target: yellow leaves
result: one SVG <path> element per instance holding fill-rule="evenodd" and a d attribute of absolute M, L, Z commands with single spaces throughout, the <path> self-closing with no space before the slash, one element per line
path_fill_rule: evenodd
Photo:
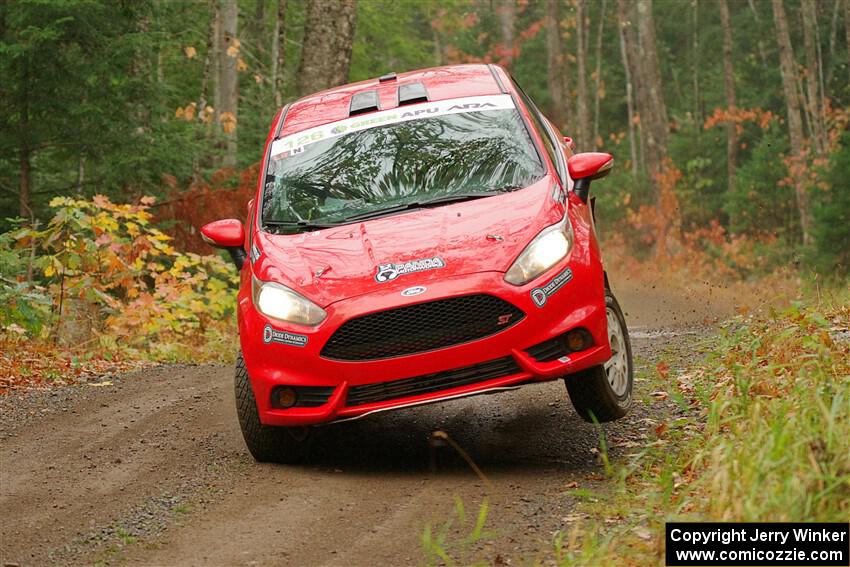
<path fill-rule="evenodd" d="M 236 130 L 237 124 L 237 118 L 233 113 L 229 112 L 222 112 L 219 118 L 219 122 L 222 126 L 222 130 L 226 133 L 232 133 Z"/>
<path fill-rule="evenodd" d="M 156 200 L 152 197 L 142 197 L 137 204 L 116 204 L 101 194 L 89 200 L 58 197 L 50 201 L 55 210 L 53 218 L 44 230 L 17 231 L 15 241 L 16 246 L 23 242 L 36 247 L 37 255 L 35 266 L 47 278 L 56 282 L 61 273 L 66 297 L 85 293 L 87 300 L 99 305 L 107 315 L 108 336 L 131 337 L 132 347 L 147 350 L 181 342 L 189 353 L 211 333 L 215 347 L 227 351 L 233 336 L 232 320 L 235 310 L 235 289 L 239 276 L 219 257 L 180 253 L 169 243 L 173 238 L 150 224 L 151 214 L 148 209 Z M 58 282 L 53 285 L 58 292 Z"/>
<path fill-rule="evenodd" d="M 175 117 L 190 122 L 194 120 L 197 107 L 197 103 L 192 102 L 183 107 L 178 107 L 175 111 Z"/>
<path fill-rule="evenodd" d="M 241 72 L 244 71 L 248 70 L 248 66 L 244 59 L 240 57 L 240 58 L 237 59 L 237 70 Z"/>
<path fill-rule="evenodd" d="M 214 118 L 215 114 L 214 108 L 208 105 L 201 110 L 198 116 L 200 121 L 208 124 L 212 122 Z"/>
<path fill-rule="evenodd" d="M 238 57 L 240 50 L 241 43 L 239 39 L 235 37 L 231 37 L 226 40 L 230 43 L 226 51 L 227 56 L 234 58 Z"/>
<path fill-rule="evenodd" d="M 196 57 L 197 53 L 196 49 L 192 46 L 188 46 L 184 47 L 184 52 L 187 58 L 189 59 L 193 59 Z"/>
<path fill-rule="evenodd" d="M 263 78 L 262 76 L 258 74 L 254 74 L 253 77 L 255 81 L 255 83 L 259 85 L 262 84 L 263 80 Z"/>

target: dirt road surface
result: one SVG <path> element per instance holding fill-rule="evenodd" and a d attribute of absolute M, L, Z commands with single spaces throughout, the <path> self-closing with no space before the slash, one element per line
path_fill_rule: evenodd
<path fill-rule="evenodd" d="M 599 431 L 577 418 L 560 381 L 524 387 L 520 390 L 387 413 L 364 420 L 320 428 L 313 463 L 302 466 L 256 464 L 245 450 L 235 415 L 231 368 L 208 366 L 168 366 L 122 376 L 101 377 L 93 384 L 14 394 L 0 400 L 0 565 L 291 565 L 304 566 L 417 565 L 424 559 L 420 539 L 425 524 L 439 524 L 452 515 L 456 496 L 473 515 L 484 497 L 490 501 L 488 528 L 498 534 L 483 551 L 513 563 L 550 547 L 554 532 L 569 528 L 576 499 L 572 483 L 595 492 L 607 487 L 598 458 Z M 659 353 L 678 350 L 683 358 L 694 335 L 710 332 L 704 321 L 729 313 L 730 303 L 670 294 L 626 281 L 616 288 L 632 330 L 637 365 L 653 365 Z M 649 397 L 638 381 L 635 407 L 627 418 L 604 427 L 614 461 L 652 439 L 654 426 L 674 409 Z M 434 430 L 444 430 L 471 455 L 492 485 L 488 487 L 450 447 L 430 448 L 428 440 Z"/>

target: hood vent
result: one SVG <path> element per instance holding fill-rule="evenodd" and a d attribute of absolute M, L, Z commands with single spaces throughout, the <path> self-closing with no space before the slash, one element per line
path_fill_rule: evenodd
<path fill-rule="evenodd" d="M 370 91 L 365 91 L 354 94 L 351 99 L 350 104 L 349 116 L 353 116 L 369 112 L 380 110 L 378 94 L 376 90 L 372 90 Z"/>
<path fill-rule="evenodd" d="M 398 101 L 399 106 L 425 102 L 429 101 L 428 95 L 424 85 L 419 82 L 401 84 L 398 88 Z"/>

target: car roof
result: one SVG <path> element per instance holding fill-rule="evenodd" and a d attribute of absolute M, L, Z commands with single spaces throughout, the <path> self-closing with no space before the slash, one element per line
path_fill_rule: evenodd
<path fill-rule="evenodd" d="M 437 67 L 389 75 L 333 88 L 298 99 L 289 106 L 283 118 L 284 122 L 277 137 L 288 135 L 313 127 L 348 118 L 351 114 L 352 98 L 361 93 L 376 92 L 380 111 L 399 107 L 399 86 L 419 83 L 424 87 L 428 100 L 433 101 L 472 96 L 495 95 L 510 92 L 510 83 L 504 70 L 494 65 L 470 64 Z"/>

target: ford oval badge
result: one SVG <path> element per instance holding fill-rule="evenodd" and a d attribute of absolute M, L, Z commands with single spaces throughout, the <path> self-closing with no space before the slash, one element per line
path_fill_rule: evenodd
<path fill-rule="evenodd" d="M 405 289 L 401 293 L 401 295 L 408 297 L 419 295 L 425 292 L 427 288 L 423 286 L 416 286 Z"/>

